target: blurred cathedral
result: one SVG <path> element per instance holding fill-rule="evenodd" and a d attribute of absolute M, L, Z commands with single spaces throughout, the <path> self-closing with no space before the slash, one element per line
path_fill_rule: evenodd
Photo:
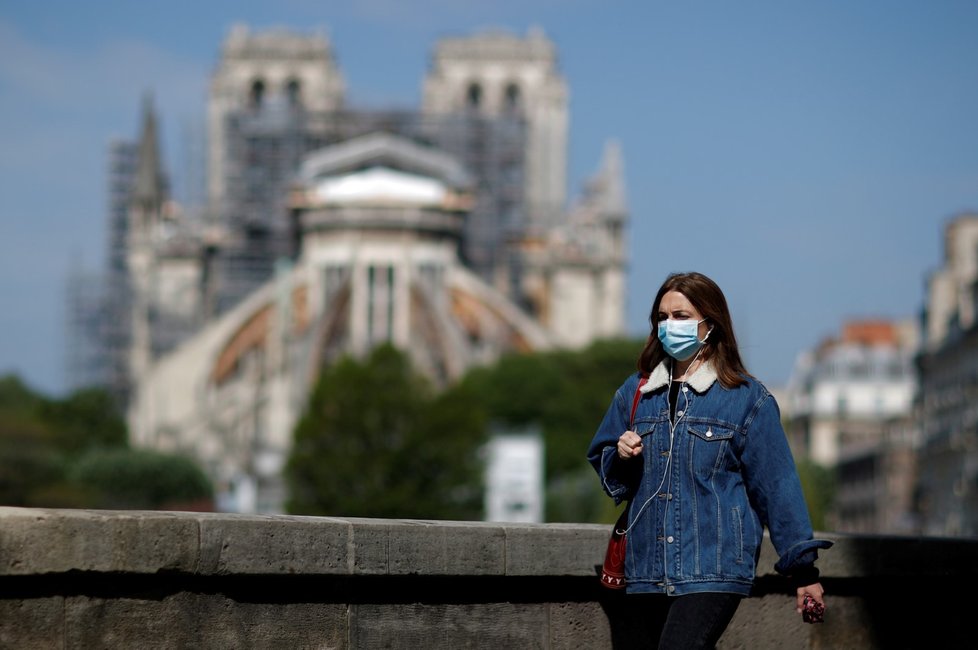
<path fill-rule="evenodd" d="M 568 88 L 560 73 L 554 44 L 537 29 L 522 37 L 501 30 L 442 40 L 435 45 L 418 110 L 368 110 L 346 106 L 344 81 L 327 37 L 276 30 L 255 32 L 238 25 L 228 35 L 210 85 L 207 120 L 207 199 L 202 211 L 172 201 L 159 150 L 157 118 L 151 100 L 144 104 L 139 142 L 113 144 L 110 150 L 109 279 L 96 327 L 84 318 L 100 345 L 97 382 L 110 387 L 127 409 L 133 444 L 190 454 L 200 461 L 219 488 L 222 509 L 246 512 L 279 512 L 285 499 L 281 474 L 296 423 L 320 368 L 342 355 L 360 355 L 387 341 L 408 353 L 416 367 L 441 386 L 507 352 L 582 347 L 595 340 L 624 334 L 627 209 L 620 150 L 610 141 L 594 175 L 572 202 L 567 196 Z"/>

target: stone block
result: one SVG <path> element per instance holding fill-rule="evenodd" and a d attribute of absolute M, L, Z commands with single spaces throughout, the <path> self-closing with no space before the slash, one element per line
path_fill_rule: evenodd
<path fill-rule="evenodd" d="M 351 545 L 353 556 L 351 573 L 359 575 L 386 575 L 389 570 L 389 551 L 391 526 L 398 522 L 384 519 L 353 518 L 347 520 L 351 528 Z"/>
<path fill-rule="evenodd" d="M 412 650 L 435 648 L 482 648 L 491 649 L 514 648 L 525 650 L 550 648 L 548 638 L 547 606 L 542 604 L 488 603 L 480 604 L 426 604 L 356 605 L 351 622 L 351 648 L 378 648 Z"/>
<path fill-rule="evenodd" d="M 192 648 L 242 648 L 297 649 L 304 648 L 321 650 L 349 648 L 349 610 L 345 604 L 333 604 L 298 602 L 244 602 L 212 597 L 202 601 L 200 607 L 202 624 Z"/>
<path fill-rule="evenodd" d="M 391 524 L 389 548 L 389 575 L 429 575 L 434 576 L 457 575 L 501 575 L 505 565 L 505 537 L 502 527 L 479 522 L 444 522 L 401 521 Z"/>
<path fill-rule="evenodd" d="M 151 573 L 162 571 L 193 571 L 197 563 L 197 525 L 194 520 L 178 513 L 130 511 L 58 510 L 0 507 L 0 575 L 26 575 L 42 573 L 59 573 L 73 570 L 106 572 Z"/>
<path fill-rule="evenodd" d="M 168 596 L 156 596 L 149 594 L 140 597 L 131 595 L 110 598 L 79 596 L 67 598 L 65 605 L 65 624 L 64 628 L 65 648 L 73 649 L 92 648 L 111 649 L 166 647 L 178 648 L 195 646 L 196 635 L 201 622 L 199 618 L 198 596 L 194 594 L 180 593 Z"/>
<path fill-rule="evenodd" d="M 161 597 L 143 596 L 103 599 L 81 597 L 69 599 L 66 609 L 65 647 L 114 649 L 147 648 L 348 648 L 348 610 L 345 605 L 283 602 L 239 602 L 221 595 L 182 592 Z"/>
<path fill-rule="evenodd" d="M 536 524 L 532 525 L 505 525 L 506 543 L 506 561 L 505 576 L 595 576 L 595 565 L 601 565 L 612 526 L 598 526 L 567 524 Z"/>
<path fill-rule="evenodd" d="M 64 601 L 60 596 L 10 600 L 0 599 L 0 648 L 6 648 L 22 650 L 50 650 L 64 647 L 63 631 L 64 627 Z"/>
<path fill-rule="evenodd" d="M 581 648 L 602 648 L 609 647 L 611 643 L 611 632 L 609 622 L 600 605 L 594 602 L 549 603 L 550 637 L 549 647 L 553 650 L 577 650 Z"/>
<path fill-rule="evenodd" d="M 350 541 L 351 535 L 350 524 L 340 519 L 292 516 L 224 515 L 197 515 L 200 531 L 201 560 L 198 572 L 203 575 L 295 575 L 349 574 L 351 565 Z"/>

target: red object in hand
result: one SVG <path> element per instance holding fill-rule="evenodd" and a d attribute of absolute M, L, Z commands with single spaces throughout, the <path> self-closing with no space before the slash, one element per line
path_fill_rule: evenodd
<path fill-rule="evenodd" d="M 824 606 L 809 595 L 805 595 L 803 602 L 802 616 L 805 623 L 822 623 L 824 620 Z"/>

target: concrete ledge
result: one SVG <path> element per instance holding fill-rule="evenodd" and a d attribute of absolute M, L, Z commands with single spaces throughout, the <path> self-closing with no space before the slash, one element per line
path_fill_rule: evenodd
<path fill-rule="evenodd" d="M 83 571 L 147 574 L 174 572 L 201 575 L 299 575 L 590 576 L 602 559 L 610 526 L 591 524 L 511 524 L 467 522 L 129 511 L 58 510 L 0 507 L 0 575 L 27 575 Z M 819 566 L 825 578 L 880 576 L 975 576 L 978 572 L 975 556 L 978 540 L 887 536 L 857 536 L 822 532 L 818 535 L 836 541 L 832 549 L 821 552 Z M 766 540 L 762 548 L 759 576 L 773 576 L 777 555 Z"/>
<path fill-rule="evenodd" d="M 139 511 L 56 510 L 0 507 L 0 575 L 27 575 L 81 571 L 140 574 L 175 572 L 202 575 L 280 575 L 593 576 L 593 566 L 602 560 L 608 526 L 545 524 L 530 525 L 465 522 L 249 515 Z"/>
<path fill-rule="evenodd" d="M 0 647 L 33 648 L 230 647 L 427 648 L 620 648 L 648 642 L 651 600 L 607 590 L 599 586 L 594 567 L 601 562 L 611 526 L 583 524 L 520 524 L 160 512 L 55 510 L 0 507 Z M 772 572 L 777 557 L 767 542 L 762 549 L 761 570 L 752 598 L 745 600 L 720 643 L 720 648 L 856 648 L 929 647 L 936 638 L 943 648 L 970 647 L 970 603 L 956 594 L 978 571 L 978 540 L 820 534 L 836 542 L 819 560 L 830 609 L 825 625 L 804 625 L 793 609 L 793 595 L 786 582 Z M 909 586 L 924 594 L 909 603 L 911 611 L 893 607 L 894 595 L 904 596 Z"/>

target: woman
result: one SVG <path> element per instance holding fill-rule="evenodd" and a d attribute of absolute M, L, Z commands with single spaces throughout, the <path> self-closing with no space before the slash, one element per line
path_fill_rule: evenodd
<path fill-rule="evenodd" d="M 797 612 L 801 612 L 806 595 L 824 607 L 823 592 L 814 563 L 819 548 L 828 548 L 833 542 L 813 539 L 813 532 L 794 462 L 781 424 L 778 406 L 766 388 L 747 372 L 740 357 L 726 300 L 718 285 L 700 273 L 671 274 L 657 292 L 650 315 L 651 333 L 638 361 L 638 370 L 620 386 L 589 448 L 588 458 L 600 477 L 603 488 L 617 502 L 630 501 L 625 574 L 628 594 L 659 594 L 651 599 L 667 609 L 659 640 L 661 648 L 712 648 L 731 620 L 742 598 L 750 594 L 765 526 L 780 559 L 774 567 L 796 585 Z M 630 414 L 638 391 L 633 421 Z"/>

